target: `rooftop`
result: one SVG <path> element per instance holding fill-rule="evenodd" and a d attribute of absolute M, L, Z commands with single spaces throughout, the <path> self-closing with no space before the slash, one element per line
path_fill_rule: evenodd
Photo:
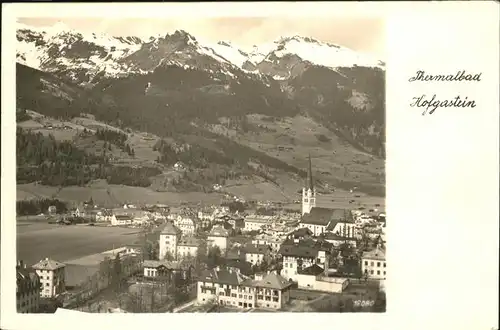
<path fill-rule="evenodd" d="M 298 271 L 299 274 L 308 275 L 313 275 L 315 276 L 320 274 L 324 272 L 324 269 L 317 265 L 318 264 L 314 264 L 311 266 Z"/>
<path fill-rule="evenodd" d="M 330 222 L 335 221 L 343 220 L 345 217 L 345 209 L 332 209 L 315 207 L 311 209 L 310 213 L 303 215 L 301 223 L 307 224 L 320 225 L 327 226 Z"/>
<path fill-rule="evenodd" d="M 293 284 L 292 283 L 288 281 L 283 277 L 279 275 L 273 273 L 269 273 L 261 280 L 254 283 L 252 284 L 255 286 L 263 288 L 274 289 L 281 290 L 291 286 Z"/>
<path fill-rule="evenodd" d="M 250 278 L 237 272 L 235 272 L 223 269 L 222 270 L 214 269 L 211 270 L 207 270 L 203 272 L 199 278 L 199 281 L 206 282 L 211 282 L 223 284 L 234 285 L 239 285 Z"/>
<path fill-rule="evenodd" d="M 180 229 L 177 228 L 173 223 L 169 222 L 168 221 L 160 233 L 163 235 L 176 235 L 181 233 Z"/>
<path fill-rule="evenodd" d="M 214 226 L 210 232 L 208 236 L 214 236 L 227 237 L 229 236 L 228 231 L 221 226 Z"/>
<path fill-rule="evenodd" d="M 245 253 L 254 254 L 265 254 L 269 252 L 270 251 L 270 247 L 267 245 L 251 244 L 247 244 L 244 249 Z"/>
<path fill-rule="evenodd" d="M 178 243 L 178 245 L 183 246 L 193 246 L 198 247 L 200 243 L 201 242 L 197 239 L 193 237 L 183 237 Z"/>
<path fill-rule="evenodd" d="M 318 253 L 318 249 L 314 247 L 302 245 L 282 245 L 280 248 L 279 253 L 283 256 L 299 257 L 304 258 L 316 258 L 316 257 Z"/>
<path fill-rule="evenodd" d="M 41 270 L 55 270 L 60 268 L 65 267 L 65 264 L 59 262 L 48 258 L 44 258 L 46 259 L 40 261 L 31 267 L 34 269 Z"/>
<path fill-rule="evenodd" d="M 364 252 L 362 257 L 363 259 L 382 260 L 386 260 L 385 253 L 385 251 L 384 250 L 380 248 L 376 248 L 376 249 L 370 251 Z"/>

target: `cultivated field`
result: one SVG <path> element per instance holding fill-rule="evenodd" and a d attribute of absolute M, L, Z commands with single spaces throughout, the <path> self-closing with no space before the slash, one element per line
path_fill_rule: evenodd
<path fill-rule="evenodd" d="M 56 198 L 67 201 L 83 202 L 92 199 L 97 205 L 107 205 L 111 206 L 125 203 L 152 204 L 159 203 L 171 205 L 178 205 L 184 202 L 189 203 L 200 203 L 217 204 L 221 202 L 222 194 L 214 193 L 207 194 L 200 192 L 177 193 L 173 192 L 157 192 L 148 188 L 119 185 L 109 185 L 103 181 L 98 181 L 84 187 L 74 186 L 60 188 L 33 184 L 34 183 L 17 185 L 17 200 L 21 200 L 39 198 Z"/>
<path fill-rule="evenodd" d="M 22 260 L 28 264 L 33 264 L 46 257 L 49 257 L 61 262 L 108 250 L 129 244 L 137 243 L 139 230 L 135 229 L 91 226 L 65 226 L 43 223 L 17 222 L 17 259 Z"/>

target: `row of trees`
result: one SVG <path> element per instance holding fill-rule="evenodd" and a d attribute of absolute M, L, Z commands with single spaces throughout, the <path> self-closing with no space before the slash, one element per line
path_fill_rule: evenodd
<path fill-rule="evenodd" d="M 16 208 L 17 214 L 23 216 L 32 215 L 36 215 L 47 212 L 50 206 L 55 206 L 58 214 L 67 212 L 67 203 L 56 199 L 36 199 L 34 200 L 21 200 L 16 202 Z"/>

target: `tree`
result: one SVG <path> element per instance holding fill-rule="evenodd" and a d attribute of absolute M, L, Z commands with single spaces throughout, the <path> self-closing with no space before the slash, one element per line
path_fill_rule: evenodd
<path fill-rule="evenodd" d="M 112 286 L 115 290 L 119 291 L 121 289 L 122 273 L 122 267 L 121 263 L 120 254 L 118 253 L 115 258 L 113 264 Z"/>
<path fill-rule="evenodd" d="M 221 251 L 219 247 L 220 246 L 214 245 L 208 249 L 207 262 L 207 266 L 211 269 L 222 264 L 224 260 L 223 260 Z"/>
<path fill-rule="evenodd" d="M 175 258 L 171 252 L 169 251 L 168 250 L 165 254 L 164 259 L 168 261 L 172 261 L 176 259 Z"/>

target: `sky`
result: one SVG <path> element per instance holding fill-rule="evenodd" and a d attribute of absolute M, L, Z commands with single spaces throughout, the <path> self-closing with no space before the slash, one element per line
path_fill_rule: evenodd
<path fill-rule="evenodd" d="M 262 17 L 238 17 L 185 19 L 171 18 L 162 19 L 154 18 L 121 19 L 91 18 L 74 18 L 70 17 L 58 18 L 45 18 L 18 18 L 19 22 L 27 25 L 39 27 L 48 27 L 60 22 L 73 29 L 85 32 L 103 32 L 115 36 L 135 36 L 142 37 L 173 32 L 177 29 L 183 29 L 197 38 L 214 42 L 222 40 L 230 41 L 234 44 L 247 49 L 253 46 L 273 41 L 283 36 L 299 35 L 343 46 L 375 57 L 381 60 L 385 60 L 385 31 L 384 20 L 379 18 L 358 17 L 348 18 L 330 17 L 332 18 L 320 17 L 312 19 L 296 17 L 292 18 Z"/>

